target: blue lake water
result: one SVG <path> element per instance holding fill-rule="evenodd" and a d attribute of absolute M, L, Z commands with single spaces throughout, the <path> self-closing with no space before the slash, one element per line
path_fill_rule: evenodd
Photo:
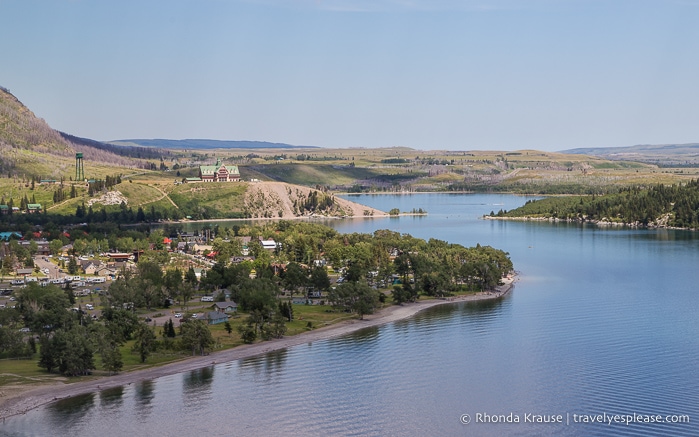
<path fill-rule="evenodd" d="M 436 238 L 466 245 L 489 245 L 509 251 L 520 276 L 514 291 L 500 301 L 439 306 L 407 320 L 252 358 L 62 401 L 10 419 L 0 426 L 0 435 L 191 435 L 323 436 L 332 435 L 421 436 L 504 435 L 699 436 L 699 237 L 688 231 L 605 228 L 567 224 L 492 221 L 479 219 L 483 214 L 524 204 L 526 198 L 507 195 L 453 194 L 418 194 L 414 195 L 360 195 L 347 198 L 382 210 L 424 208 L 430 215 L 382 219 L 334 220 L 326 222 L 342 232 L 369 232 L 386 228 L 422 238 Z M 663 421 L 690 419 L 690 423 L 575 423 L 583 415 L 659 415 Z M 528 415 L 561 415 L 563 423 L 524 423 Z M 484 416 L 520 419 L 520 423 L 478 423 Z M 468 414 L 471 423 L 461 424 L 461 416 Z"/>

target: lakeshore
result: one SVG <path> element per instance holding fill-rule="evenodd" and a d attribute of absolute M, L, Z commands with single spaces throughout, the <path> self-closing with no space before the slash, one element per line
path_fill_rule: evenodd
<path fill-rule="evenodd" d="M 364 329 L 382 325 L 411 317 L 419 312 L 438 305 L 498 299 L 508 294 L 512 289 L 516 280 L 515 276 L 504 279 L 504 283 L 493 291 L 439 299 L 424 300 L 412 303 L 387 307 L 371 315 L 367 315 L 362 319 L 354 319 L 327 326 L 293 336 L 247 345 L 243 345 L 230 349 L 214 352 L 208 355 L 192 357 L 160 366 L 86 381 L 60 385 L 56 384 L 38 387 L 0 399 L 0 419 L 25 413 L 48 403 L 79 395 L 190 371 L 218 364 L 247 358 L 286 348 L 340 336 Z"/>

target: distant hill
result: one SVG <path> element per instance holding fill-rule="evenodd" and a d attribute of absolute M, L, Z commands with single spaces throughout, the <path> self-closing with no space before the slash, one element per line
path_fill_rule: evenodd
<path fill-rule="evenodd" d="M 148 147 L 166 149 L 267 149 L 296 149 L 319 148 L 315 146 L 296 146 L 283 143 L 278 143 L 259 141 L 235 141 L 203 139 L 185 139 L 181 140 L 159 139 L 126 139 L 110 141 L 107 143 L 122 146 Z"/>
<path fill-rule="evenodd" d="M 131 167 L 145 166 L 147 163 L 132 159 L 142 157 L 134 150 L 128 150 L 59 132 L 50 127 L 43 119 L 39 118 L 6 88 L 0 86 L 0 173 L 12 173 L 53 178 L 69 175 L 75 153 L 82 152 L 86 161 L 112 166 Z M 153 148 L 142 151 L 152 152 Z"/>
<path fill-rule="evenodd" d="M 98 141 L 75 136 L 59 131 L 61 136 L 68 141 L 76 145 L 85 146 L 107 151 L 118 155 L 144 159 L 158 159 L 172 154 L 170 151 L 166 150 L 149 147 L 128 146 L 118 145 Z"/>
<path fill-rule="evenodd" d="M 626 147 L 586 148 L 578 148 L 561 151 L 561 153 L 572 154 L 578 154 L 601 157 L 612 160 L 637 161 L 655 164 L 662 166 L 699 166 L 699 143 L 689 143 L 687 144 L 645 145 L 638 145 Z"/>

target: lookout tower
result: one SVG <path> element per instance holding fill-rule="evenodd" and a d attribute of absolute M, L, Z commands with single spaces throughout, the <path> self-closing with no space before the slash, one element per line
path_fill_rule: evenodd
<path fill-rule="evenodd" d="M 85 178 L 83 162 L 83 153 L 79 152 L 81 153 L 76 153 L 76 160 L 75 177 L 74 181 L 83 181 Z"/>

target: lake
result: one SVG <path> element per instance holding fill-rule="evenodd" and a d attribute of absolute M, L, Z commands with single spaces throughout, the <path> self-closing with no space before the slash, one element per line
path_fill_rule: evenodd
<path fill-rule="evenodd" d="M 524 204 L 526 197 L 478 194 L 417 194 L 413 195 L 359 195 L 346 198 L 384 210 L 424 208 L 429 215 L 379 219 L 329 220 L 325 222 L 342 232 L 369 232 L 386 228 L 422 238 L 436 238 L 469 246 L 479 243 L 508 251 L 520 275 L 514 290 L 502 300 L 438 306 L 409 319 L 338 338 L 311 343 L 248 359 L 61 401 L 8 420 L 0 428 L 0 435 L 17 436 L 40 435 L 181 435 L 322 436 L 333 435 L 418 436 L 507 435 L 532 436 L 667 436 L 699 436 L 699 268 L 699 237 L 690 231 L 601 228 L 589 225 L 481 220 L 483 214 Z"/>

